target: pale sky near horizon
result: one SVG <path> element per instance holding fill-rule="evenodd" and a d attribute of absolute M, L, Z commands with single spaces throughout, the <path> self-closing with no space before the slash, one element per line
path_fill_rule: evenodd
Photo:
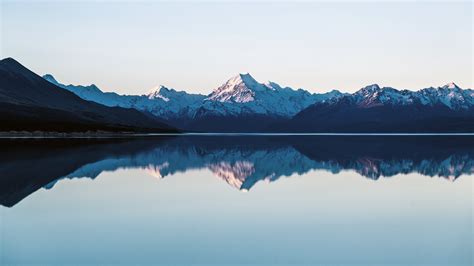
<path fill-rule="evenodd" d="M 431 86 L 441 86 L 452 81 L 464 88 L 473 88 L 473 2 L 442 3 L 420 2 L 378 3 L 373 2 L 331 3 L 320 2 L 290 3 L 254 3 L 250 2 L 218 3 L 179 3 L 146 1 L 138 3 L 112 2 L 41 2 L 1 0 L 0 57 L 12 57 L 40 75 L 51 73 L 63 84 L 95 84 L 105 91 L 115 91 L 122 94 L 142 94 L 159 84 L 180 90 L 207 94 L 231 77 L 242 72 L 248 72 L 261 83 L 270 80 L 285 86 L 307 89 L 312 92 L 325 92 L 331 89 L 352 92 L 369 84 L 416 90 Z"/>

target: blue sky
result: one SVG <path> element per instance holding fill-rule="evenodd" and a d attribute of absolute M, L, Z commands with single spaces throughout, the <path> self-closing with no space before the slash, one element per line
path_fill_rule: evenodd
<path fill-rule="evenodd" d="M 443 3 L 417 2 L 383 3 L 366 2 L 338 3 L 311 2 L 301 3 L 261 3 L 243 2 L 225 3 L 117 2 L 60 2 L 2 1 L 1 8 L 0 52 L 2 57 L 13 57 L 39 74 L 52 73 L 60 82 L 78 84 L 96 83 L 103 90 L 129 94 L 141 94 L 158 84 L 192 92 L 208 93 L 232 76 L 240 72 L 249 72 L 260 82 L 271 80 L 284 85 L 320 93 L 334 88 L 350 92 L 372 83 L 399 88 L 416 89 L 432 86 L 440 86 L 452 81 L 463 87 L 473 87 L 473 6 L 472 2 Z"/>

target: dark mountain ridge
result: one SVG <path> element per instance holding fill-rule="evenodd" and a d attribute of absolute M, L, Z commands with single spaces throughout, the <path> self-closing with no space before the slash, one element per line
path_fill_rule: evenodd
<path fill-rule="evenodd" d="M 84 100 L 72 93 L 56 86 L 31 71 L 12 58 L 7 58 L 0 61 L 0 131 L 24 130 L 29 131 L 39 130 L 44 131 L 59 131 L 64 132 L 96 130 L 117 131 L 141 131 L 164 132 L 175 132 L 173 128 L 165 124 L 155 117 L 130 108 L 109 107 L 93 102 Z"/>

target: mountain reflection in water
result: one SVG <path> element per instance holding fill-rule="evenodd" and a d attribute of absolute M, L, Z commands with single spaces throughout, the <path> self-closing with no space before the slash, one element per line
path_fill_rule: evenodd
<path fill-rule="evenodd" d="M 464 174 L 468 175 L 474 173 L 474 139 L 470 136 L 177 136 L 175 137 L 157 137 L 126 139 L 73 139 L 1 140 L 0 161 L 0 204 L 10 207 L 42 187 L 51 189 L 58 180 L 66 178 L 95 178 L 104 171 L 114 171 L 121 168 L 133 168 L 144 169 L 156 178 L 162 178 L 193 169 L 207 169 L 236 189 L 249 190 L 260 180 L 272 181 L 295 174 L 303 174 L 311 170 L 324 170 L 335 174 L 347 170 L 354 171 L 362 176 L 375 180 L 400 174 L 417 173 L 431 177 L 441 177 L 452 181 Z"/>

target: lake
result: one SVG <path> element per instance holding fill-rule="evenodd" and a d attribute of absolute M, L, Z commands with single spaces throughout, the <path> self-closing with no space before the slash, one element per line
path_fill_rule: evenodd
<path fill-rule="evenodd" d="M 253 136 L 206 135 L 200 136 L 151 136 L 123 138 L 37 139 L 0 139 L 0 265 L 124 264 L 221 265 L 252 264 L 258 265 L 289 264 L 410 264 L 473 265 L 473 210 L 474 136 Z"/>

